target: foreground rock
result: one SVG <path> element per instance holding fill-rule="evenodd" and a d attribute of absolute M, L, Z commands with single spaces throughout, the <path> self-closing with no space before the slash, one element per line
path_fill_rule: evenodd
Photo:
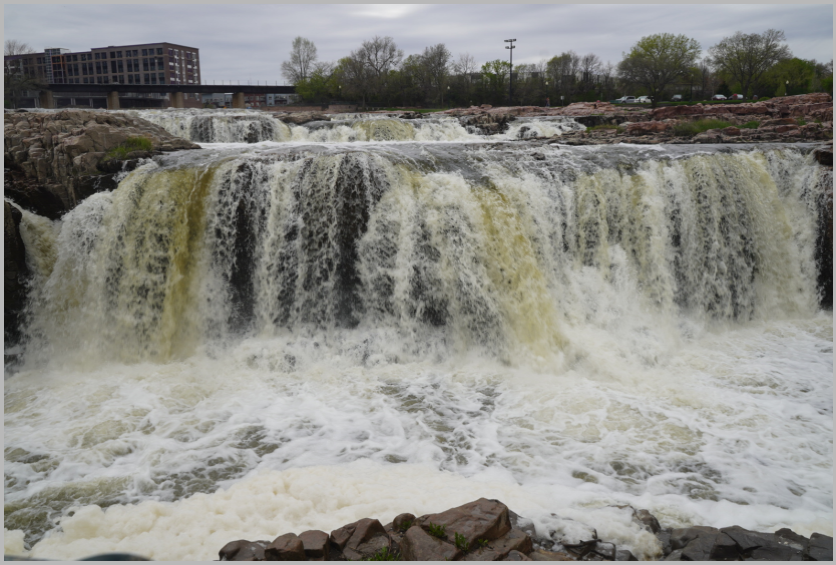
<path fill-rule="evenodd" d="M 4 114 L 4 195 L 23 207 L 54 220 L 73 208 L 86 197 L 95 192 L 115 188 L 115 177 L 121 171 L 136 165 L 139 159 L 149 157 L 160 152 L 199 148 L 199 146 L 170 134 L 161 127 L 136 117 L 110 112 L 75 110 L 67 110 L 53 113 L 8 112 Z M 146 140 L 136 144 L 131 144 L 135 140 Z M 129 150 L 135 145 L 142 149 Z"/>
<path fill-rule="evenodd" d="M 408 513 L 398 515 L 390 524 L 383 526 L 378 520 L 366 518 L 334 530 L 330 534 L 320 531 L 281 534 L 274 541 L 261 540 L 255 541 L 239 540 L 228 543 L 218 552 L 221 561 L 304 560 L 313 561 L 376 560 L 451 561 L 635 561 L 636 557 L 628 550 L 608 541 L 599 539 L 595 529 L 570 519 L 557 517 L 558 529 L 538 537 L 531 522 L 515 514 L 499 501 L 482 498 L 470 503 L 438 513 L 417 517 Z M 631 511 L 634 524 L 657 539 L 659 550 L 655 557 L 670 560 L 832 560 L 832 538 L 817 533 L 808 538 L 782 528 L 773 534 L 749 531 L 738 526 L 720 529 L 700 526 L 674 529 L 661 527 L 657 519 L 646 510 L 635 510 L 628 506 L 618 506 L 619 510 Z"/>

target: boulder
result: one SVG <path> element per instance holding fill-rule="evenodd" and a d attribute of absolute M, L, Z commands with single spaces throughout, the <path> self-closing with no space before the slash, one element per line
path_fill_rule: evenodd
<path fill-rule="evenodd" d="M 299 539 L 302 541 L 305 555 L 307 559 L 318 559 L 327 557 L 329 546 L 329 534 L 318 530 L 310 530 L 299 534 Z"/>
<path fill-rule="evenodd" d="M 421 523 L 422 527 L 428 529 L 431 523 L 445 528 L 448 539 L 454 539 L 454 534 L 459 534 L 464 537 L 469 546 L 475 547 L 479 539 L 495 540 L 506 534 L 511 528 L 508 507 L 498 501 L 482 498 L 478 500 L 437 514 L 428 515 Z"/>
<path fill-rule="evenodd" d="M 390 539 L 383 526 L 379 521 L 375 519 L 365 518 L 358 521 L 353 524 L 353 532 L 343 548 L 343 553 L 346 558 L 350 560 L 362 560 L 370 557 L 385 548 L 390 548 Z"/>
<path fill-rule="evenodd" d="M 264 559 L 272 561 L 298 561 L 305 560 L 306 556 L 303 542 L 295 533 L 290 533 L 279 536 L 264 549 Z"/>
<path fill-rule="evenodd" d="M 809 546 L 805 557 L 811 560 L 822 561 L 833 561 L 833 537 L 817 533 L 813 533 L 810 538 L 809 542 Z"/>
<path fill-rule="evenodd" d="M 452 544 L 431 535 L 419 526 L 413 526 L 407 530 L 403 538 L 401 549 L 401 555 L 404 560 L 431 561 L 447 561 L 457 560 L 461 557 L 462 552 Z"/>
<path fill-rule="evenodd" d="M 227 544 L 219 551 L 219 561 L 263 561 L 265 558 L 265 549 L 271 542 L 264 540 L 255 541 L 241 540 L 237 540 Z"/>

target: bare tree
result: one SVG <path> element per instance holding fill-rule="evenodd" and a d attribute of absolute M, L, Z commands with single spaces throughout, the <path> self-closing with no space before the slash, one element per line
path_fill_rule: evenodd
<path fill-rule="evenodd" d="M 36 51 L 33 49 L 26 43 L 13 39 L 8 39 L 4 41 L 4 56 L 12 56 L 35 53 Z"/>
<path fill-rule="evenodd" d="M 18 57 L 22 55 L 36 53 L 28 44 L 12 39 L 4 41 L 4 55 L 8 57 L 13 57 L 12 59 L 4 61 L 4 96 L 10 100 L 13 107 L 18 108 L 21 99 L 27 91 L 38 90 L 44 86 L 35 78 L 26 73 L 21 61 Z"/>
<path fill-rule="evenodd" d="M 745 34 L 741 32 L 737 32 L 709 49 L 709 60 L 712 66 L 719 72 L 727 75 L 739 83 L 745 96 L 750 97 L 752 85 L 760 80 L 769 69 L 779 62 L 792 56 L 789 47 L 780 43 L 785 40 L 783 31 L 770 29 L 761 34 Z"/>
<path fill-rule="evenodd" d="M 307 39 L 300 37 L 296 37 L 293 41 L 290 56 L 290 60 L 282 63 L 281 67 L 283 75 L 292 85 L 309 78 L 317 58 L 317 49 L 314 43 Z"/>
<path fill-rule="evenodd" d="M 362 48 L 352 52 L 349 56 L 342 59 L 338 62 L 337 72 L 341 85 L 345 87 L 348 95 L 361 97 L 363 109 L 365 109 L 368 95 L 372 92 L 372 77 L 370 69 L 366 64 Z"/>

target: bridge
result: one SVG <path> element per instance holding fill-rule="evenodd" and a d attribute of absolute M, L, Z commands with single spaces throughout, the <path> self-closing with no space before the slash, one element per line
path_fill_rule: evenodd
<path fill-rule="evenodd" d="M 244 94 L 292 94 L 296 92 L 294 86 L 247 85 L 237 84 L 210 85 L 206 84 L 191 85 L 179 84 L 149 85 L 111 84 L 60 84 L 52 83 L 40 91 L 40 104 L 42 108 L 55 108 L 53 93 L 57 92 L 70 94 L 77 93 L 91 94 L 102 93 L 107 94 L 107 109 L 112 110 L 119 109 L 119 95 L 128 93 L 145 94 L 153 93 L 170 94 L 171 106 L 175 108 L 184 108 L 183 93 L 203 94 L 220 93 L 233 93 L 232 108 L 245 108 Z"/>

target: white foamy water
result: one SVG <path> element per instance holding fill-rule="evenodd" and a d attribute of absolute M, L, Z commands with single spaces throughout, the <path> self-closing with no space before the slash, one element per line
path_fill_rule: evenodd
<path fill-rule="evenodd" d="M 571 118 L 558 117 L 544 118 L 519 118 L 512 123 L 506 132 L 486 136 L 465 127 L 456 118 L 440 115 L 410 120 L 379 114 L 334 114 L 328 116 L 329 121 L 312 122 L 301 125 L 287 125 L 270 114 L 255 110 L 227 110 L 168 109 L 164 110 L 140 110 L 128 112 L 163 127 L 171 134 L 200 143 L 256 143 L 265 141 L 331 143 L 413 141 L 424 142 L 460 142 L 493 140 L 500 141 L 560 136 L 565 132 L 586 129 Z"/>
<path fill-rule="evenodd" d="M 25 364 L 5 381 L 5 519 L 7 551 L 22 552 L 24 531 L 33 556 L 70 559 L 105 551 L 131 551 L 157 559 L 215 559 L 221 546 L 234 539 L 270 539 L 284 532 L 336 528 L 367 515 L 387 522 L 400 512 L 433 513 L 483 496 L 500 499 L 546 534 L 571 518 L 596 528 L 600 536 L 651 559 L 660 548 L 617 504 L 650 509 L 666 527 L 693 524 L 832 534 L 832 314 L 816 307 L 814 190 L 822 173 L 799 149 L 690 148 L 537 148 L 545 161 L 518 146 L 501 149 L 451 144 L 378 142 L 361 146 L 284 144 L 231 145 L 159 158 L 128 175 L 114 192 L 94 195 L 56 223 L 23 212 L 22 233 L 34 277 Z"/>

